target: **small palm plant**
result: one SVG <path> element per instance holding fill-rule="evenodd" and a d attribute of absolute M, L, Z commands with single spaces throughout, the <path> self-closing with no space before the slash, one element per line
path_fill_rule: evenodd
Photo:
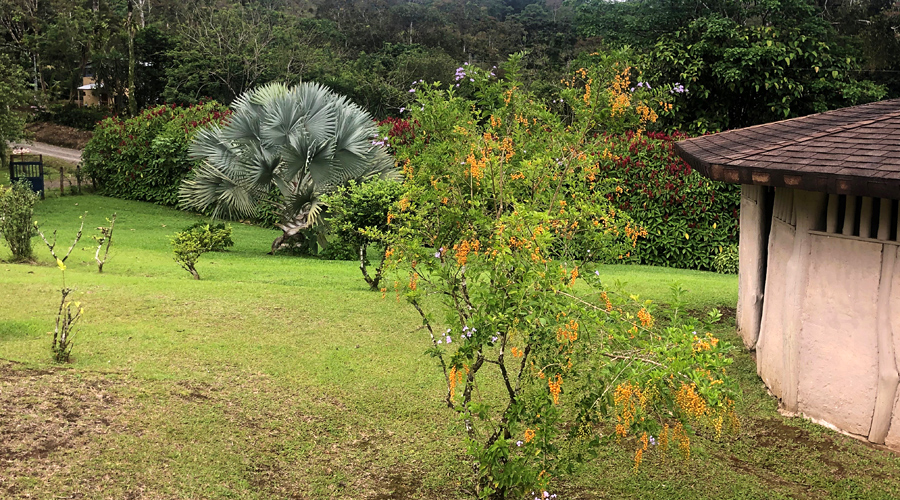
<path fill-rule="evenodd" d="M 272 245 L 273 253 L 289 239 L 300 234 L 310 237 L 313 229 L 321 224 L 324 206 L 321 197 L 351 180 L 362 181 L 375 177 L 390 178 L 397 176 L 393 160 L 383 148 L 371 140 L 377 130 L 371 115 L 344 97 L 319 84 L 303 83 L 293 87 L 273 83 L 248 91 L 238 98 L 232 106 L 234 112 L 227 123 L 198 131 L 191 146 L 190 156 L 203 160 L 190 179 L 184 180 L 179 193 L 180 203 L 186 208 L 201 210 L 213 207 L 214 216 L 251 217 L 259 205 L 273 193 L 277 193 L 276 209 L 280 219 L 278 226 L 284 232 Z"/>

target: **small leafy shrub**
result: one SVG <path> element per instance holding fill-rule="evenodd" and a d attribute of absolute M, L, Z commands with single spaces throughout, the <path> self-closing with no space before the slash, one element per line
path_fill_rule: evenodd
<path fill-rule="evenodd" d="M 33 221 L 33 209 L 38 200 L 38 194 L 33 192 L 29 184 L 24 181 L 20 181 L 7 188 L 0 186 L 0 233 L 6 241 L 12 253 L 12 261 L 30 261 L 33 257 L 31 239 L 36 233 Z"/>
<path fill-rule="evenodd" d="M 719 249 L 736 243 L 738 239 L 738 212 L 740 200 L 740 185 L 708 180 L 694 170 L 674 152 L 674 142 L 687 136 L 650 132 L 645 134 L 628 133 L 620 135 L 606 135 L 597 137 L 599 175 L 616 180 L 616 187 L 607 197 L 620 209 L 630 214 L 637 224 L 646 231 L 646 237 L 637 240 L 634 254 L 641 264 L 709 270 L 713 269 L 713 259 Z"/>
<path fill-rule="evenodd" d="M 721 250 L 715 257 L 713 261 L 713 268 L 716 272 L 726 274 L 737 274 L 739 269 L 739 245 L 728 245 Z"/>
<path fill-rule="evenodd" d="M 188 147 L 198 128 L 223 123 L 231 113 L 227 108 L 215 102 L 209 102 L 189 107 L 177 107 L 173 105 L 161 105 L 143 110 L 139 115 L 128 119 L 113 117 L 102 120 L 95 129 L 93 137 L 83 151 L 84 172 L 91 178 L 98 193 L 103 195 L 173 206 L 178 203 L 178 189 L 182 182 L 199 162 L 188 157 Z"/>
<path fill-rule="evenodd" d="M 217 223 L 208 223 L 200 221 L 184 229 L 182 232 L 193 232 L 197 231 L 201 232 L 210 231 L 210 246 L 209 251 L 222 252 L 235 245 L 231 237 L 232 232 L 232 228 L 223 222 Z"/>
<path fill-rule="evenodd" d="M 404 191 L 403 185 L 393 180 L 372 180 L 359 184 L 352 181 L 346 186 L 339 188 L 325 198 L 328 209 L 326 213 L 326 220 L 339 241 L 345 242 L 355 250 L 363 277 L 373 291 L 379 289 L 385 258 L 383 239 L 389 230 L 388 215 L 391 209 L 400 199 Z M 382 257 L 372 277 L 368 272 L 369 263 L 367 249 L 372 243 L 377 246 Z"/>
<path fill-rule="evenodd" d="M 231 239 L 231 228 L 224 225 L 218 225 L 214 226 L 210 224 L 195 224 L 184 230 L 175 234 L 171 241 L 175 260 L 196 279 L 200 280 L 200 276 L 195 267 L 201 255 L 211 251 L 222 250 L 234 244 Z"/>

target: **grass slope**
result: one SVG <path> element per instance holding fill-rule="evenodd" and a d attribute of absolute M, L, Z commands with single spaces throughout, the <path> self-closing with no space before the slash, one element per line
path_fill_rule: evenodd
<path fill-rule="evenodd" d="M 36 218 L 46 230 L 58 229 L 61 246 L 68 247 L 82 213 L 87 210 L 86 235 L 70 256 L 65 277 L 86 310 L 77 334 L 73 363 L 62 368 L 49 362 L 49 345 L 62 277 L 43 245 L 36 247 L 40 265 L 0 264 L 0 488 L 0 498 L 368 498 L 465 498 L 471 475 L 454 417 L 441 405 L 442 381 L 432 359 L 422 354 L 426 346 L 416 314 L 404 304 L 368 291 L 354 263 L 265 255 L 276 232 L 236 223 L 230 252 L 203 255 L 197 267 L 203 279 L 196 282 L 172 260 L 167 237 L 199 218 L 168 208 L 94 196 L 51 198 L 39 205 Z M 630 449 L 611 447 L 560 485 L 562 498 L 892 498 L 900 496 L 899 459 L 801 420 L 780 417 L 756 374 L 750 355 L 736 349 L 733 372 L 744 388 L 741 432 L 718 443 L 698 436 L 692 461 L 667 461 L 650 454 L 634 473 Z M 628 291 L 665 302 L 671 282 L 678 280 L 692 309 L 732 308 L 736 301 L 737 278 L 700 272 L 632 266 L 602 267 L 602 279 L 626 282 Z M 111 259 L 98 274 L 88 234 L 114 212 L 118 213 Z M 730 319 L 721 332 L 738 346 Z M 0 259 L 10 256 L 0 243 Z"/>

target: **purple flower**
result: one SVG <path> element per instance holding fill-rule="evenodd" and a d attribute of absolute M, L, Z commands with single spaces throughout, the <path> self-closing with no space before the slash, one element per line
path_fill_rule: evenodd
<path fill-rule="evenodd" d="M 650 435 L 649 440 L 650 445 L 651 445 L 655 446 L 657 443 L 654 437 Z"/>
<path fill-rule="evenodd" d="M 472 78 L 470 78 L 470 82 L 474 82 L 474 79 Z"/>
<path fill-rule="evenodd" d="M 492 343 L 497 342 L 498 338 L 497 336 L 492 336 L 491 341 Z"/>
<path fill-rule="evenodd" d="M 441 340 L 437 340 L 436 344 L 437 342 L 437 344 L 441 344 L 444 342 Z"/>
<path fill-rule="evenodd" d="M 434 256 L 435 258 L 440 259 L 441 257 L 441 252 L 439 251 L 434 254 Z"/>
<path fill-rule="evenodd" d="M 598 270 L 595 270 L 595 275 L 599 277 L 600 274 Z"/>
<path fill-rule="evenodd" d="M 417 91 L 414 89 L 410 89 L 409 91 L 410 93 L 414 93 Z"/>
<path fill-rule="evenodd" d="M 447 335 L 446 338 L 446 343 L 448 344 L 452 343 L 452 339 L 451 336 Z"/>
<path fill-rule="evenodd" d="M 399 114 L 400 113 L 402 114 L 405 110 L 406 108 L 405 107 L 401 107 L 399 110 Z"/>
<path fill-rule="evenodd" d="M 517 442 L 516 440 L 516 444 L 519 448 L 520 447 L 523 445 L 523 441 L 519 440 Z"/>

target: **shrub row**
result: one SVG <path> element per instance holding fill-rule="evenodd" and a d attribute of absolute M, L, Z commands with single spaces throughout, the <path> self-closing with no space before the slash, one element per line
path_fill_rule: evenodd
<path fill-rule="evenodd" d="M 48 122 L 87 131 L 93 130 L 97 124 L 109 114 L 108 108 L 98 107 L 78 106 L 69 102 L 68 104 L 56 104 L 49 107 L 38 112 L 35 117 L 35 121 L 44 122 Z"/>
<path fill-rule="evenodd" d="M 82 155 L 85 173 L 90 176 L 98 192 L 103 195 L 173 206 L 177 204 L 179 185 L 197 163 L 188 157 L 188 148 L 194 133 L 199 127 L 222 123 L 231 113 L 226 107 L 215 102 L 209 102 L 187 107 L 178 107 L 174 105 L 162 105 L 146 109 L 135 117 L 126 119 L 114 117 L 104 119 L 97 126 L 92 139 L 85 148 Z"/>

